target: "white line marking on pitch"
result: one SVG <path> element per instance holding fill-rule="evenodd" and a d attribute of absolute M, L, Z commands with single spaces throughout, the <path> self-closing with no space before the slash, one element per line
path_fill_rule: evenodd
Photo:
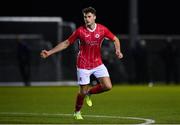
<path fill-rule="evenodd" d="M 86 117 L 103 118 L 118 119 L 128 119 L 137 120 L 146 121 L 143 123 L 137 125 L 145 125 L 155 123 L 155 120 L 151 119 L 142 118 L 136 117 L 127 117 L 115 116 L 101 115 L 82 115 Z M 7 114 L 12 115 L 27 115 L 42 116 L 72 116 L 72 114 L 56 114 L 42 113 L 28 113 L 18 112 L 20 113 L 16 112 L 0 112 L 1 115 L 9 115 Z"/>

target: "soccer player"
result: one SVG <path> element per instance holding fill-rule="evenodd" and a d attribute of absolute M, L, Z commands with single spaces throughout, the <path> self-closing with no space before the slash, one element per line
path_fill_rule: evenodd
<path fill-rule="evenodd" d="M 112 88 L 112 84 L 110 79 L 109 74 L 107 69 L 103 63 L 101 57 L 100 49 L 104 38 L 108 38 L 110 40 L 114 42 L 115 52 L 116 56 L 120 59 L 123 58 L 123 55 L 120 48 L 120 42 L 119 40 L 108 28 L 101 24 L 95 22 L 96 18 L 96 10 L 92 7 L 87 7 L 89 8 L 84 8 L 82 11 L 84 19 L 85 25 L 83 25 L 77 28 L 72 34 L 69 38 L 62 42 L 61 42 L 56 46 L 50 50 L 42 50 L 40 54 L 42 58 L 46 58 L 51 55 L 55 53 L 59 52 L 65 49 L 72 44 L 78 39 L 80 40 L 79 51 L 78 55 L 77 56 L 77 78 L 80 89 L 77 95 L 75 107 L 74 118 L 80 120 L 78 119 L 83 119 L 83 118 L 80 111 L 83 105 L 84 98 L 88 106 L 92 106 L 92 102 L 90 96 L 93 94 L 101 93 L 109 90 Z M 90 82 L 90 75 L 93 75 L 92 74 L 98 79 L 100 83 L 96 85 L 91 88 L 87 87 Z"/>

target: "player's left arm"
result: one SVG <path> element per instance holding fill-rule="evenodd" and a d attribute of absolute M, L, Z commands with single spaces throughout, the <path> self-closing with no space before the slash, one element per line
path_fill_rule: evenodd
<path fill-rule="evenodd" d="M 113 39 L 115 47 L 115 52 L 116 56 L 120 59 L 123 58 L 123 55 L 121 51 L 121 47 L 120 40 L 115 36 L 114 35 L 114 39 Z"/>
<path fill-rule="evenodd" d="M 115 52 L 116 56 L 120 59 L 123 58 L 123 53 L 122 55 L 121 48 L 120 41 L 117 37 L 117 36 L 114 35 L 108 28 L 104 26 L 104 30 L 105 34 L 106 37 L 114 42 L 115 48 Z"/>

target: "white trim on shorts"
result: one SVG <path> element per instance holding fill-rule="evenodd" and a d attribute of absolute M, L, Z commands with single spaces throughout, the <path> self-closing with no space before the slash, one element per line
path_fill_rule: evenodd
<path fill-rule="evenodd" d="M 104 77 L 109 77 L 109 74 L 107 69 L 105 65 L 103 64 L 101 64 L 101 65 L 89 70 L 87 69 L 85 69 L 77 68 L 77 74 L 78 84 L 81 85 L 86 85 L 90 83 L 90 75 L 95 74 L 93 75 L 97 78 Z"/>

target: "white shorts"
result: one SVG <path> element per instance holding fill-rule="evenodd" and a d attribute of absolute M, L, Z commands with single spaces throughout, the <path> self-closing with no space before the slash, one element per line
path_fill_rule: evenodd
<path fill-rule="evenodd" d="M 90 75 L 95 74 L 93 75 L 97 78 L 104 77 L 109 77 L 109 74 L 107 69 L 104 64 L 101 65 L 95 68 L 91 69 L 90 70 L 77 68 L 77 74 L 78 84 L 81 85 L 86 85 L 90 83 Z"/>

